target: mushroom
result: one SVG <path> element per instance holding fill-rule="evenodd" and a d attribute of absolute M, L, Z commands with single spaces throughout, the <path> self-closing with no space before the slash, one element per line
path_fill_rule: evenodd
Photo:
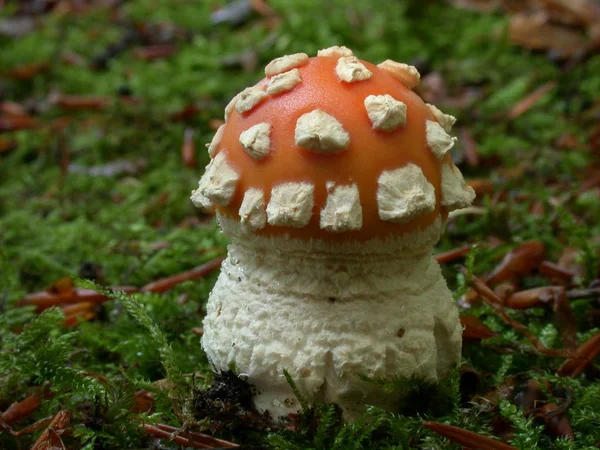
<path fill-rule="evenodd" d="M 423 101 L 412 91 L 420 77 L 414 67 L 388 60 L 378 66 L 358 59 L 346 47 L 332 47 L 311 58 L 302 53 L 278 58 L 267 66 L 266 78 L 236 96 L 227 107 L 226 121 L 209 147 L 211 160 L 191 200 L 199 207 L 214 207 L 222 232 L 231 239 L 226 260 L 208 301 L 202 345 L 215 372 L 233 369 L 254 387 L 254 406 L 275 418 L 299 411 L 300 405 L 283 373 L 287 370 L 301 394 L 311 402 L 318 400 L 339 404 L 346 420 L 353 420 L 369 404 L 395 411 L 403 393 L 388 392 L 369 379 L 418 378 L 432 383 L 441 379 L 459 362 L 461 354 L 461 329 L 456 306 L 431 250 L 439 239 L 450 211 L 468 206 L 476 196 L 452 162 L 449 152 L 457 140 L 448 134 L 455 119 Z"/>

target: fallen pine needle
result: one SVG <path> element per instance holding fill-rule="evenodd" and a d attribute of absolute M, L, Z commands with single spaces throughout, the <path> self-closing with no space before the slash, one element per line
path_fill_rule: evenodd
<path fill-rule="evenodd" d="M 453 442 L 464 446 L 468 448 L 484 450 L 518 450 L 514 447 L 489 437 L 453 426 L 436 422 L 431 422 L 427 421 L 422 424 L 432 431 L 445 437 Z"/>
<path fill-rule="evenodd" d="M 542 343 L 525 325 L 509 316 L 505 310 L 501 300 L 482 280 L 471 274 L 471 284 L 473 288 L 483 299 L 498 315 L 503 321 L 529 340 L 536 350 L 544 355 L 556 357 L 567 357 L 571 356 L 571 352 L 565 350 L 547 349 Z M 465 275 L 467 270 L 461 269 Z"/>
<path fill-rule="evenodd" d="M 175 286 L 186 281 L 195 280 L 203 277 L 220 267 L 222 262 L 225 258 L 221 256 L 185 272 L 165 278 L 147 284 L 139 290 L 142 292 L 148 292 L 161 293 L 171 289 Z"/>

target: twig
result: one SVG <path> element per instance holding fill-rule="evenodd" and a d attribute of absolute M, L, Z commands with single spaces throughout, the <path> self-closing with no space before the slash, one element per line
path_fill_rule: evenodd
<path fill-rule="evenodd" d="M 566 280 L 570 280 L 575 277 L 575 273 L 564 268 L 555 263 L 548 261 L 543 261 L 538 267 L 539 272 L 546 275 L 554 277 L 562 278 Z"/>
<path fill-rule="evenodd" d="M 141 288 L 140 292 L 148 292 L 161 293 L 171 289 L 182 282 L 199 279 L 205 276 L 220 267 L 222 262 L 226 258 L 222 257 L 218 257 L 191 270 L 175 275 L 152 282 L 147 284 Z"/>
<path fill-rule="evenodd" d="M 556 81 L 549 81 L 533 92 L 515 105 L 513 107 L 508 114 L 508 118 L 513 119 L 518 117 L 526 112 L 533 107 L 537 103 L 550 91 L 557 85 Z"/>
<path fill-rule="evenodd" d="M 562 364 L 557 371 L 558 376 L 568 376 L 572 378 L 576 378 L 594 358 L 600 354 L 600 333 L 597 333 L 580 346 L 577 349 L 569 358 L 569 359 Z"/>
<path fill-rule="evenodd" d="M 434 256 L 435 260 L 440 264 L 444 264 L 455 260 L 464 256 L 468 254 L 472 247 L 471 245 L 465 245 L 460 247 L 455 248 L 446 252 L 440 253 Z"/>
<path fill-rule="evenodd" d="M 585 298 L 600 297 L 600 288 L 588 288 L 586 289 L 575 289 L 567 291 L 566 294 L 567 298 L 570 300 Z"/>
<path fill-rule="evenodd" d="M 22 298 L 18 303 L 19 306 L 25 306 L 32 305 L 36 306 L 38 312 L 53 306 L 68 304 L 72 304 L 84 302 L 99 303 L 106 301 L 110 299 L 104 295 L 95 291 L 88 289 L 74 289 L 71 291 L 57 294 L 45 291 L 30 294 Z M 109 288 L 114 290 L 123 291 L 129 293 L 137 291 L 137 288 L 132 286 L 121 286 Z"/>
<path fill-rule="evenodd" d="M 445 437 L 451 441 L 469 448 L 484 450 L 518 450 L 514 447 L 489 437 L 453 426 L 436 422 L 423 421 L 423 426 L 438 434 Z"/>
<path fill-rule="evenodd" d="M 170 440 L 179 445 L 196 448 L 237 448 L 240 446 L 231 442 L 216 438 L 206 434 L 193 432 L 183 432 L 176 428 L 168 425 L 160 424 L 155 425 L 143 424 L 142 427 L 145 431 L 147 433 L 157 437 Z"/>
<path fill-rule="evenodd" d="M 529 340 L 536 350 L 544 355 L 556 357 L 567 357 L 571 356 L 571 352 L 563 350 L 547 349 L 542 343 L 525 325 L 516 320 L 511 318 L 506 312 L 502 304 L 502 300 L 480 279 L 471 274 L 471 283 L 474 290 L 478 292 L 483 299 L 500 317 L 506 324 L 510 326 Z M 467 275 L 467 272 L 464 268 L 460 270 Z"/>

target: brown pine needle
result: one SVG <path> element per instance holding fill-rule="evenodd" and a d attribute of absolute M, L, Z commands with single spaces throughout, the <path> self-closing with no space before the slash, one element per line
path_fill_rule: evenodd
<path fill-rule="evenodd" d="M 226 258 L 222 257 L 218 257 L 191 270 L 146 284 L 145 286 L 141 288 L 141 292 L 148 292 L 161 293 L 171 289 L 177 285 L 186 281 L 195 280 L 203 277 L 220 267 L 222 262 Z"/>
<path fill-rule="evenodd" d="M 489 437 L 453 426 L 436 422 L 431 422 L 427 421 L 422 424 L 432 431 L 445 437 L 451 441 L 466 447 L 468 448 L 484 450 L 518 450 L 514 447 Z"/>
<path fill-rule="evenodd" d="M 483 299 L 498 315 L 503 321 L 529 340 L 536 350 L 541 353 L 548 356 L 559 357 L 565 358 L 570 356 L 571 352 L 565 350 L 547 349 L 542 343 L 525 325 L 509 316 L 506 312 L 502 304 L 502 300 L 489 288 L 487 284 L 477 277 L 473 275 L 471 277 L 471 284 L 473 288 Z M 466 273 L 466 269 L 462 269 L 463 273 Z"/>

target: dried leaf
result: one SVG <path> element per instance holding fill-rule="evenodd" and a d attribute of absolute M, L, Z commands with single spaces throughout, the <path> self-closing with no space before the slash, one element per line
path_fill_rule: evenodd
<path fill-rule="evenodd" d="M 40 436 L 31 448 L 30 450 L 52 450 L 65 449 L 64 445 L 58 433 L 61 432 L 69 425 L 72 413 L 70 411 L 62 410 L 55 415 L 48 427 Z"/>
<path fill-rule="evenodd" d="M 69 277 L 64 277 L 57 280 L 46 288 L 46 292 L 57 295 L 68 295 L 72 293 L 75 287 L 73 280 Z"/>
<path fill-rule="evenodd" d="M 18 145 L 17 141 L 0 137 L 0 154 L 7 153 L 17 148 Z"/>
<path fill-rule="evenodd" d="M 45 61 L 43 62 L 31 63 L 18 66 L 9 71 L 7 75 L 11 78 L 19 80 L 29 80 L 33 78 L 39 74 L 47 71 L 50 67 L 49 62 Z"/>
<path fill-rule="evenodd" d="M 497 333 L 492 330 L 484 324 L 481 320 L 474 316 L 470 315 L 461 315 L 460 318 L 461 325 L 463 326 L 463 331 L 462 335 L 463 339 L 481 340 L 491 338 L 497 336 Z"/>
<path fill-rule="evenodd" d="M 570 440 L 575 440 L 575 436 L 569 420 L 568 416 L 562 412 L 558 405 L 554 403 L 548 403 L 541 407 L 536 417 L 542 420 L 546 424 L 546 429 L 551 436 L 558 438 L 565 437 Z"/>
<path fill-rule="evenodd" d="M 40 124 L 37 120 L 28 116 L 0 116 L 0 132 L 11 131 L 16 131 L 26 129 L 36 128 Z"/>
<path fill-rule="evenodd" d="M 486 282 L 491 285 L 501 282 L 515 276 L 522 276 L 526 275 L 534 269 L 538 267 L 545 257 L 545 249 L 542 243 L 538 241 L 529 241 L 522 244 L 508 253 L 501 262 L 486 278 Z"/>
<path fill-rule="evenodd" d="M 146 413 L 150 411 L 154 408 L 155 402 L 155 395 L 152 393 L 145 390 L 140 390 L 135 393 L 135 402 L 134 413 Z"/>
<path fill-rule="evenodd" d="M 10 425 L 18 422 L 23 419 L 28 417 L 41 406 L 41 394 L 37 392 L 21 401 L 11 404 L 0 416 L 1 421 Z"/>
<path fill-rule="evenodd" d="M 475 190 L 477 197 L 480 197 L 494 193 L 495 189 L 495 186 L 493 181 L 489 179 L 471 179 L 466 183 L 470 186 Z"/>
<path fill-rule="evenodd" d="M 63 314 L 65 315 L 65 326 L 70 328 L 75 326 L 81 321 L 88 321 L 94 319 L 96 316 L 96 312 L 94 303 L 90 302 L 79 302 L 81 303 L 71 304 L 62 307 Z"/>
<path fill-rule="evenodd" d="M 534 379 L 529 379 L 522 390 L 515 395 L 514 403 L 523 410 L 523 414 L 527 416 L 534 412 L 538 407 L 538 403 L 544 400 L 546 397 L 538 380 Z"/>
<path fill-rule="evenodd" d="M 505 302 L 505 306 L 512 309 L 527 309 L 548 304 L 552 304 L 556 301 L 556 297 L 562 293 L 564 293 L 564 287 L 560 286 L 545 286 L 543 287 L 535 288 L 517 292 L 508 297 Z"/>
<path fill-rule="evenodd" d="M 583 34 L 576 30 L 560 26 L 549 22 L 549 16 L 543 12 L 536 13 L 521 13 L 513 15 L 510 20 L 509 31 L 509 37 L 512 42 L 530 49 L 539 50 L 552 51 L 556 56 L 564 59 L 571 58 L 584 54 L 588 49 L 589 43 Z"/>

